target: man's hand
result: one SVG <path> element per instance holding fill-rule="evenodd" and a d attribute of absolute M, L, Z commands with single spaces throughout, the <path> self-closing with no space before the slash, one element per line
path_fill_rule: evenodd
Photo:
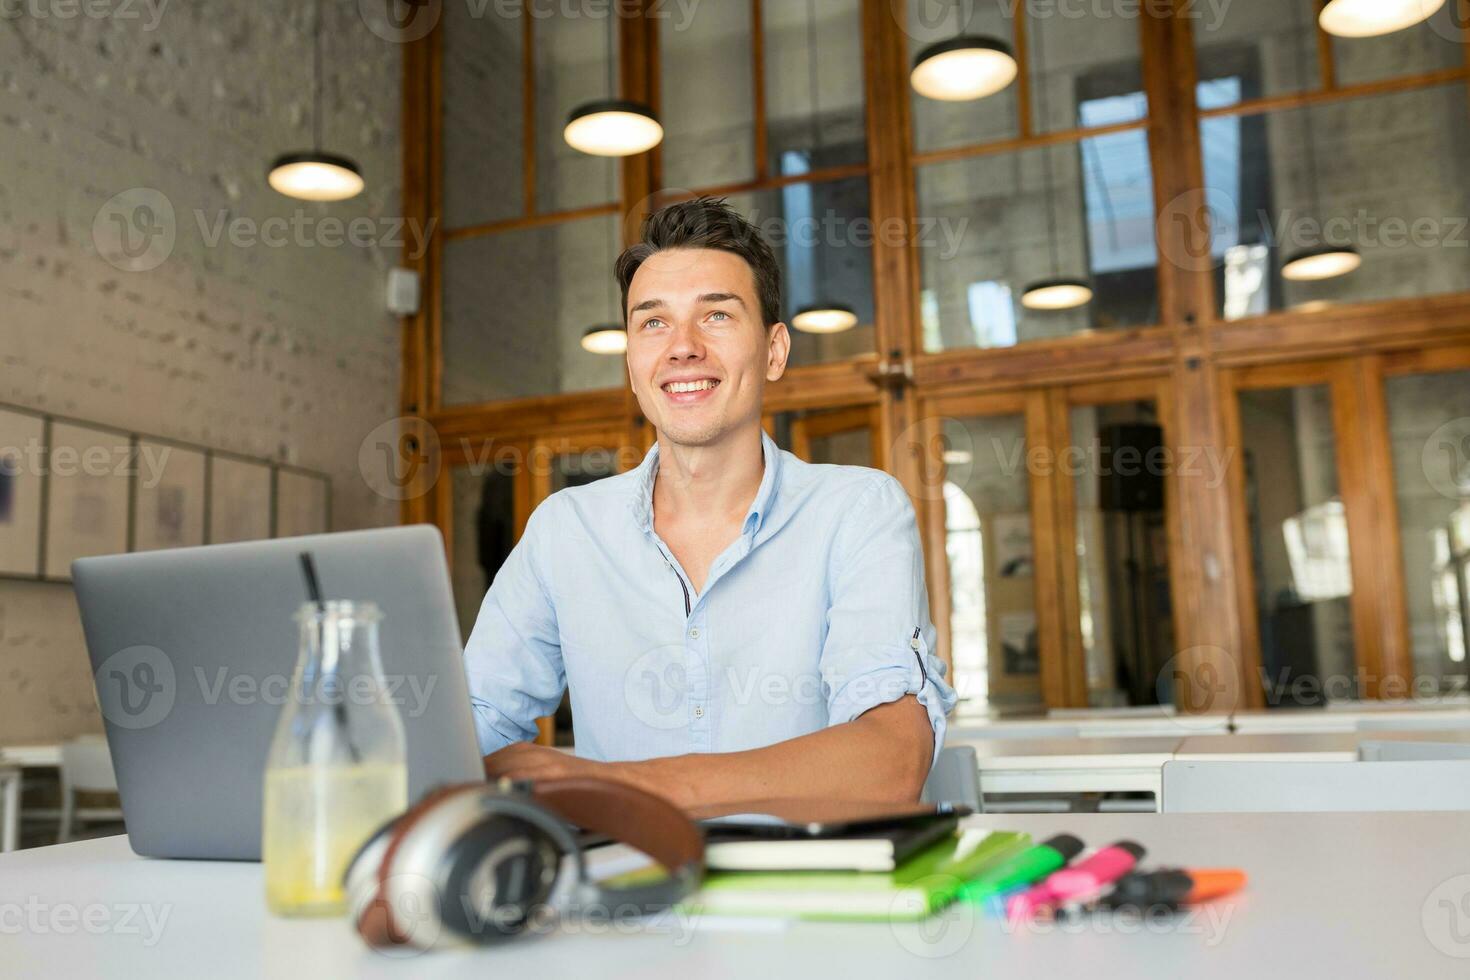
<path fill-rule="evenodd" d="M 606 764 L 579 758 L 573 754 L 533 743 L 514 743 L 483 758 L 486 779 L 494 780 L 504 777 L 519 780 L 546 780 L 579 776 L 587 776 L 607 778 L 607 774 L 600 771 Z"/>

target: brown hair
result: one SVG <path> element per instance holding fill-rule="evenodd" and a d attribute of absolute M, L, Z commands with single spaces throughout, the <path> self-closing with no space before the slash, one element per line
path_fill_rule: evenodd
<path fill-rule="evenodd" d="M 752 224 L 721 199 L 702 197 L 668 205 L 651 214 L 644 220 L 641 240 L 621 253 L 615 264 L 615 276 L 621 291 L 623 315 L 627 319 L 629 286 L 636 272 L 643 262 L 656 252 L 668 249 L 715 249 L 729 252 L 743 258 L 752 271 L 764 326 L 769 327 L 781 320 L 781 270 L 770 247 Z"/>

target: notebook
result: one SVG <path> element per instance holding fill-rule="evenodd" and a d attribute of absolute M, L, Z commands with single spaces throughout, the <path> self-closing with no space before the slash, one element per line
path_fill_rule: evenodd
<path fill-rule="evenodd" d="M 692 914 L 788 917 L 817 920 L 856 920 L 909 921 L 923 918 L 952 902 L 963 883 L 1030 844 L 1029 833 L 973 829 L 950 835 L 916 855 L 891 872 L 828 871 L 771 872 L 759 871 L 714 872 L 707 878 L 701 891 L 685 902 L 683 907 Z"/>
<path fill-rule="evenodd" d="M 840 836 L 796 836 L 774 839 L 762 839 L 747 832 L 731 832 L 718 823 L 706 824 L 707 832 L 705 860 L 707 869 L 730 871 L 892 871 L 909 858 L 945 837 L 952 836 L 957 825 L 958 816 L 930 816 L 868 827 Z"/>

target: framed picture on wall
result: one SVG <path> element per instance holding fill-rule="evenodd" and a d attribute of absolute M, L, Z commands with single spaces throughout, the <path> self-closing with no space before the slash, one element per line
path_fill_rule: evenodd
<path fill-rule="evenodd" d="M 133 512 L 134 550 L 143 551 L 202 545 L 205 539 L 205 497 L 207 457 L 203 451 L 144 438 L 138 443 Z"/>
<path fill-rule="evenodd" d="M 0 408 L 0 575 L 35 576 L 40 575 L 40 560 L 45 422 L 42 416 Z"/>
<path fill-rule="evenodd" d="M 128 549 L 129 485 L 133 455 L 131 435 L 67 422 L 53 421 L 50 427 L 50 443 L 47 455 L 49 478 L 44 565 L 42 571 L 47 578 L 65 580 L 70 579 L 70 563 L 77 558 L 120 553 Z"/>
<path fill-rule="evenodd" d="M 209 454 L 209 500 L 208 539 L 211 544 L 264 539 L 271 537 L 272 467 L 266 463 L 218 454 Z"/>
<path fill-rule="evenodd" d="M 282 467 L 276 469 L 276 537 L 287 537 L 309 534 L 323 533 L 329 530 L 328 523 L 330 482 L 322 476 Z"/>

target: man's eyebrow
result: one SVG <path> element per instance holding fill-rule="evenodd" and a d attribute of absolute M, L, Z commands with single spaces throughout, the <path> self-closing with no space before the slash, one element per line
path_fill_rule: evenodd
<path fill-rule="evenodd" d="M 742 298 L 736 294 L 725 292 L 718 292 L 701 294 L 697 299 L 698 303 L 714 303 L 719 302 L 734 301 L 744 308 L 745 305 Z"/>
<path fill-rule="evenodd" d="M 632 307 L 628 312 L 631 314 L 651 309 L 662 307 L 666 305 L 664 300 L 656 298 L 652 298 L 641 302 Z"/>
<path fill-rule="evenodd" d="M 745 308 L 744 300 L 737 294 L 726 292 L 703 293 L 696 298 L 696 302 L 701 304 L 733 301 Z M 644 311 L 664 307 L 668 304 L 661 298 L 651 298 L 638 303 L 629 309 L 629 315 Z"/>

